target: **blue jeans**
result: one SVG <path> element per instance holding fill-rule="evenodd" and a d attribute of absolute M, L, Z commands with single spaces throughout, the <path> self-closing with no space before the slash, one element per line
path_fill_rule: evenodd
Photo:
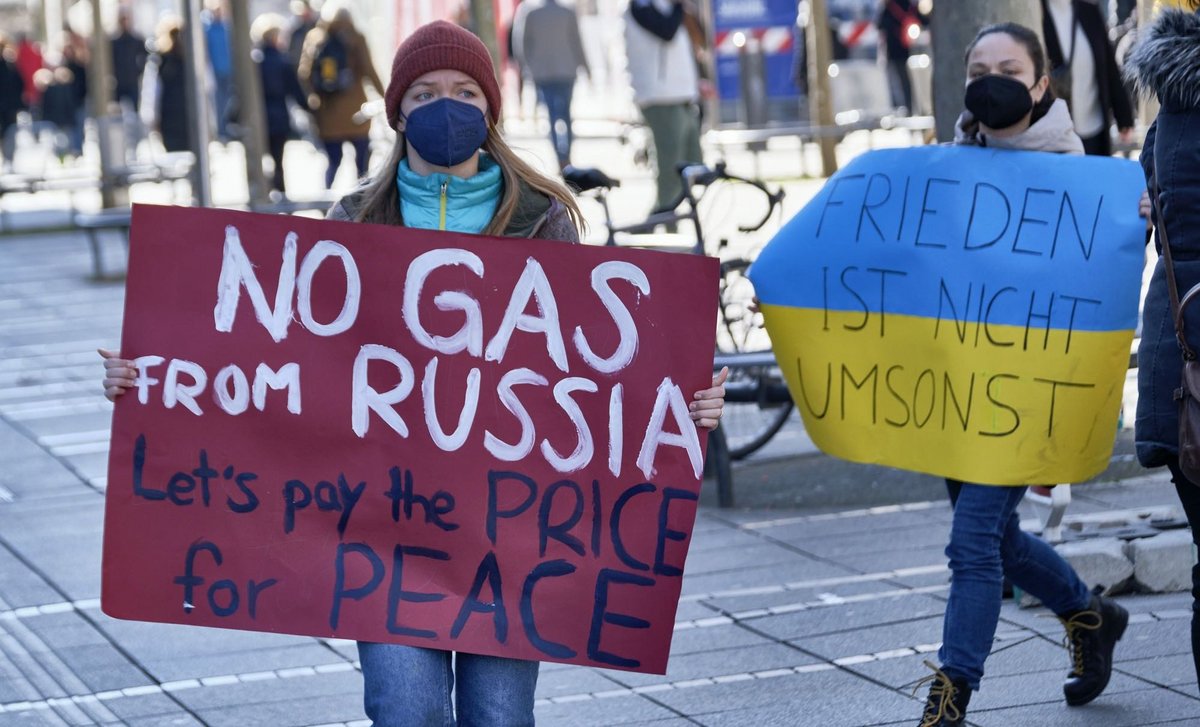
<path fill-rule="evenodd" d="M 357 642 L 364 681 L 365 710 L 375 727 L 524 727 L 534 725 L 533 709 L 539 662 L 387 644 Z"/>
<path fill-rule="evenodd" d="M 978 689 L 985 661 L 991 650 L 1000 615 L 1004 575 L 1016 586 L 1039 599 L 1048 609 L 1061 616 L 1089 606 L 1091 594 L 1074 570 L 1053 548 L 1039 538 L 1021 530 L 1016 509 L 1027 487 L 1005 487 L 952 482 L 947 480 L 954 509 L 950 540 L 946 549 L 952 580 L 944 618 L 943 643 L 939 655 L 943 670 L 951 677 L 965 679 L 973 691 Z"/>
<path fill-rule="evenodd" d="M 558 161 L 564 165 L 569 162 L 572 143 L 574 138 L 570 111 L 575 79 L 570 80 L 537 82 L 536 86 L 540 98 L 546 107 L 550 122 L 550 139 L 555 149 Z M 558 128 L 562 121 L 562 129 Z"/>
<path fill-rule="evenodd" d="M 216 77 L 214 81 L 214 94 L 213 101 L 216 118 L 218 140 L 224 143 L 229 140 L 230 134 L 228 126 L 230 121 L 231 107 L 235 94 L 234 83 L 232 77 Z"/>

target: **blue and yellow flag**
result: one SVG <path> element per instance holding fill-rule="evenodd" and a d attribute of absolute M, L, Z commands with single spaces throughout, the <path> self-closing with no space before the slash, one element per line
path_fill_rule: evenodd
<path fill-rule="evenodd" d="M 1079 482 L 1103 471 L 1111 454 L 1136 320 L 1144 258 L 1145 220 L 1138 216 L 1138 202 L 1145 185 L 1139 165 L 1128 160 L 945 146 L 875 151 L 861 156 L 837 174 L 768 244 L 750 270 L 774 350 L 812 440 L 827 453 L 858 462 L 880 464 L 975 482 L 1004 485 Z"/>

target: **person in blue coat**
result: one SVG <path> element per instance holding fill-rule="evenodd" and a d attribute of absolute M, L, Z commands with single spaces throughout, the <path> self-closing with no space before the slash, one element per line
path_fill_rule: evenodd
<path fill-rule="evenodd" d="M 1183 0 L 1181 9 L 1164 9 L 1126 61 L 1126 72 L 1142 92 L 1155 94 L 1161 106 L 1157 117 L 1147 133 L 1141 159 L 1148 180 L 1155 179 L 1160 209 L 1158 247 L 1160 253 L 1164 230 L 1169 241 L 1180 295 L 1200 283 L 1200 56 L 1200 0 Z M 1156 263 L 1143 309 L 1143 332 L 1138 351 L 1138 402 L 1135 431 L 1138 462 L 1147 467 L 1168 466 L 1190 526 L 1193 540 L 1200 547 L 1200 484 L 1189 480 L 1179 468 L 1178 411 L 1173 391 L 1181 385 L 1182 359 L 1175 332 L 1164 263 L 1161 257 Z M 1200 672 L 1200 566 L 1193 566 L 1191 639 L 1198 683 Z M 1192 310 L 1186 318 L 1191 331 L 1200 330 L 1200 311 Z M 1198 345 L 1193 335 L 1189 343 Z"/>
<path fill-rule="evenodd" d="M 208 0 L 201 17 L 210 70 L 212 74 L 213 88 L 213 109 L 216 115 L 217 137 L 223 144 L 231 139 L 229 123 L 233 115 L 233 105 L 236 92 L 233 71 L 233 59 L 228 24 L 225 19 L 225 11 L 223 0 Z"/>
<path fill-rule="evenodd" d="M 290 111 L 287 103 L 290 98 L 302 109 L 308 110 L 307 96 L 300 85 L 296 70 L 282 49 L 280 41 L 284 20 L 278 15 L 268 14 L 256 19 L 251 35 L 258 38 L 255 60 L 260 72 L 269 153 L 273 161 L 272 188 L 282 194 L 286 192 L 284 174 L 284 150 L 286 142 L 293 134 Z"/>

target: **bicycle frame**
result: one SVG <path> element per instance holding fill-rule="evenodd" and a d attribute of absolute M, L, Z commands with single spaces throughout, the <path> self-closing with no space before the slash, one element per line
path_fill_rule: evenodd
<path fill-rule="evenodd" d="M 747 184 L 759 190 L 767 197 L 768 207 L 761 220 L 751 226 L 738 226 L 739 232 L 753 232 L 764 226 L 781 202 L 784 195 L 783 191 L 772 192 L 761 182 L 728 173 L 724 163 L 720 162 L 713 168 L 698 164 L 680 166 L 679 171 L 684 187 L 670 210 L 653 213 L 641 221 L 626 225 L 614 226 L 607 200 L 608 187 L 604 185 L 595 186 L 593 195 L 603 210 L 607 235 L 605 245 L 618 246 L 617 234 L 644 234 L 653 232 L 659 226 L 690 222 L 694 232 L 695 242 L 687 251 L 693 254 L 707 254 L 708 249 L 699 215 L 699 203 L 714 183 L 723 179 Z M 698 196 L 694 191 L 696 187 L 702 188 Z"/>

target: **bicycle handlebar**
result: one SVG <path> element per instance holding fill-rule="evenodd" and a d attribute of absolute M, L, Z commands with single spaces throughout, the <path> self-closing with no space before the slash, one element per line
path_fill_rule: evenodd
<path fill-rule="evenodd" d="M 720 161 L 712 169 L 702 164 L 680 164 L 678 170 L 685 184 L 685 188 L 674 206 L 678 206 L 690 193 L 690 188 L 694 186 L 708 186 L 719 180 L 729 180 L 750 185 L 763 193 L 768 201 L 768 207 L 762 218 L 757 222 L 748 226 L 738 226 L 738 231 L 744 233 L 754 232 L 762 228 L 770 218 L 776 207 L 780 205 L 785 195 L 783 188 L 775 192 L 770 191 L 764 183 L 758 180 L 741 177 L 728 172 L 724 161 Z"/>
<path fill-rule="evenodd" d="M 609 177 L 598 168 L 584 168 L 568 165 L 562 171 L 563 180 L 569 185 L 574 187 L 580 192 L 589 191 L 595 189 L 609 189 L 620 186 L 620 182 Z"/>
<path fill-rule="evenodd" d="M 608 207 L 604 200 L 604 192 L 619 185 L 618 181 L 610 178 L 598 169 L 568 166 L 563 171 L 564 181 L 580 192 L 595 191 L 605 209 L 606 225 L 609 229 L 609 244 L 613 244 L 613 233 L 618 232 L 635 234 L 649 232 L 662 225 L 690 219 L 697 224 L 697 233 L 700 233 L 696 207 L 700 197 L 693 194 L 694 187 L 708 187 L 718 181 L 727 180 L 747 184 L 762 192 L 769 204 L 761 219 L 750 225 L 737 227 L 738 231 L 744 233 L 754 232 L 762 228 L 768 221 L 785 196 L 783 188 L 773 192 L 761 181 L 738 176 L 728 172 L 725 162 L 720 160 L 711 168 L 703 164 L 684 162 L 677 165 L 676 170 L 683 182 L 683 189 L 670 205 L 652 214 L 646 219 L 638 223 L 614 228 L 608 216 Z M 686 214 L 676 211 L 685 200 L 690 204 Z"/>

